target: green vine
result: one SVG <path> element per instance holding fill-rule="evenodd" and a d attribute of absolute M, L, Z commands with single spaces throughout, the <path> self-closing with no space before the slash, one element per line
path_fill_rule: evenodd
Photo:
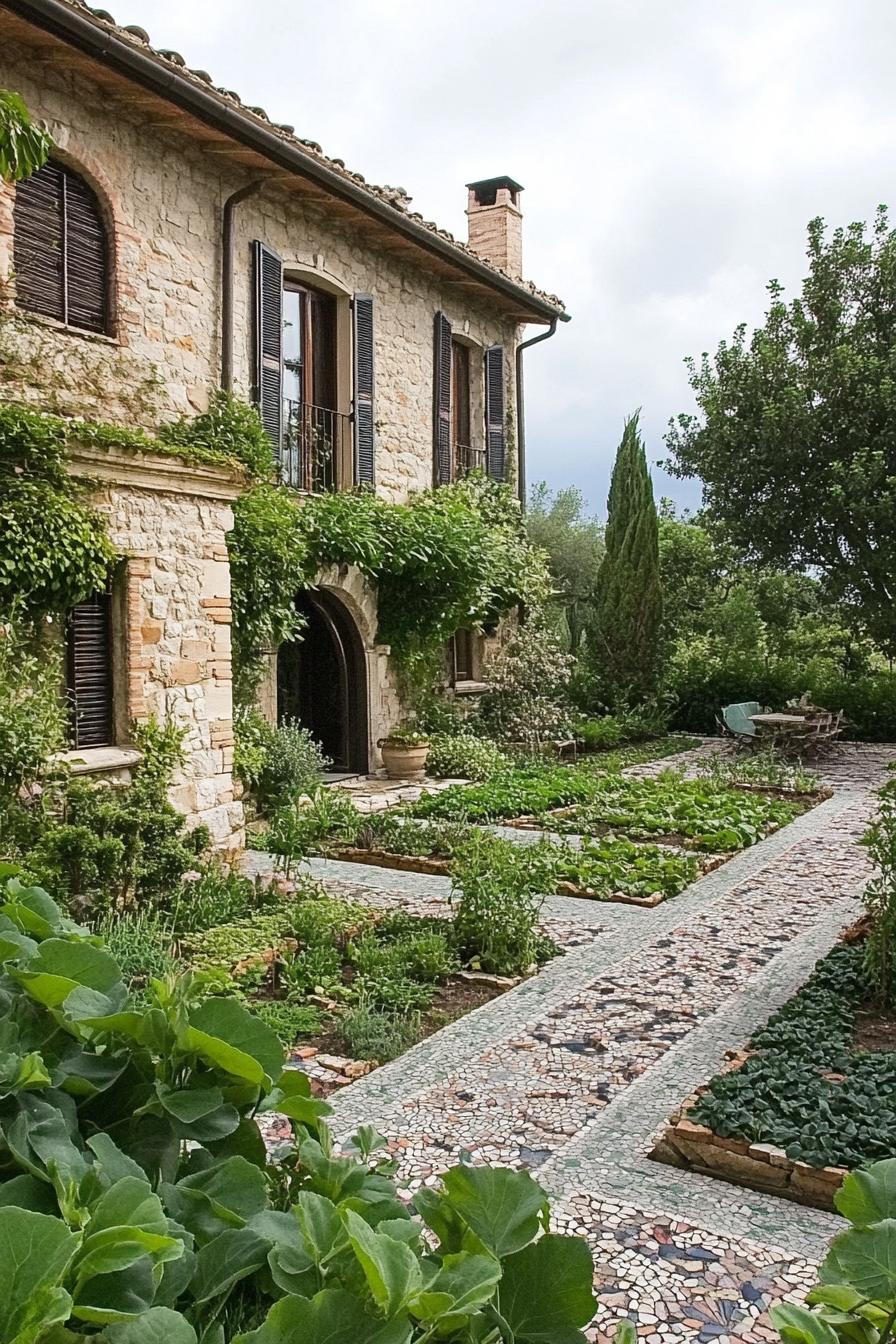
<path fill-rule="evenodd" d="M 300 500 L 282 487 L 258 484 L 237 502 L 235 527 L 230 539 L 235 627 L 234 643 L 239 696 L 250 690 L 258 651 L 296 635 L 295 593 L 313 584 L 320 569 L 329 564 L 353 564 L 377 585 L 379 621 L 378 641 L 390 645 L 409 689 L 429 681 L 440 645 L 460 627 L 490 627 L 520 601 L 534 606 L 547 595 L 547 575 L 542 554 L 529 545 L 522 531 L 518 505 L 509 488 L 478 475 L 461 482 L 413 495 L 406 504 L 394 504 L 368 492 L 327 494 Z"/>
<path fill-rule="evenodd" d="M 66 610 L 104 584 L 115 553 L 107 535 L 104 522 L 84 498 L 84 490 L 66 474 L 66 440 L 64 430 L 52 420 L 15 407 L 0 407 L 0 613 L 7 617 L 15 610 L 29 618 Z"/>
<path fill-rule="evenodd" d="M 538 605 L 547 593 L 548 577 L 543 554 L 527 543 L 513 489 L 476 474 L 458 483 L 413 495 L 404 505 L 389 502 L 368 491 L 331 493 L 303 499 L 273 482 L 274 457 L 255 408 L 216 392 L 206 413 L 162 427 L 157 438 L 142 431 L 43 414 L 20 406 L 0 405 L 0 610 L 15 595 L 33 612 L 62 611 L 102 583 L 113 556 L 100 516 L 79 498 L 79 489 L 65 473 L 71 443 L 117 446 L 175 454 L 185 461 L 240 466 L 251 483 L 234 505 L 235 525 L 229 538 L 234 610 L 234 648 L 238 698 L 247 702 L 257 679 L 261 651 L 299 635 L 302 621 L 294 606 L 297 593 L 313 585 L 320 570 L 330 564 L 354 565 L 377 586 L 380 642 L 390 645 L 408 685 L 418 685 L 430 678 L 440 646 L 459 627 L 489 628 L 518 603 Z"/>

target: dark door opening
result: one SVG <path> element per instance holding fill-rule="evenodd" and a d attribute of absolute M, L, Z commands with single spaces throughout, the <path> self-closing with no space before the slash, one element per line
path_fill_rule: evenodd
<path fill-rule="evenodd" d="M 338 600 L 325 593 L 300 593 L 295 605 L 307 622 L 300 639 L 280 646 L 277 664 L 278 720 L 298 719 L 321 745 L 334 770 L 368 773 L 368 746 L 366 664 L 362 642 L 357 628 L 346 610 Z"/>

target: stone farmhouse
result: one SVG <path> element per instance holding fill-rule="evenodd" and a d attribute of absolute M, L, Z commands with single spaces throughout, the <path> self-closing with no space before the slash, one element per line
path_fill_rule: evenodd
<path fill-rule="evenodd" d="M 567 320 L 561 301 L 522 280 L 520 186 L 507 176 L 468 185 L 469 242 L 463 244 L 413 211 L 403 189 L 373 186 L 338 160 L 187 65 L 180 53 L 153 47 L 146 32 L 72 0 L 0 0 L 0 87 L 16 89 L 56 142 L 50 163 L 16 188 L 0 185 L 0 397 L 51 412 L 146 429 L 203 409 L 218 386 L 258 403 L 286 484 L 303 493 L 367 485 L 394 501 L 478 467 L 524 486 L 521 351 Z M 242 480 L 219 466 L 189 466 L 171 455 L 87 443 L 73 453 L 71 471 L 91 481 L 121 560 L 107 589 L 69 614 L 66 639 L 74 769 L 122 778 L 135 760 L 128 729 L 151 714 L 177 720 L 186 731 L 188 762 L 172 800 L 227 849 L 240 841 L 243 819 L 232 776 L 233 740 L 227 535 Z M 342 771 L 366 771 L 378 764 L 377 742 L 401 714 L 388 648 L 376 644 L 376 594 L 357 572 L 343 566 L 298 599 L 309 622 L 302 642 L 271 651 L 261 700 L 269 717 L 298 712 Z M 452 655 L 457 690 L 476 688 L 480 638 L 459 631 Z"/>

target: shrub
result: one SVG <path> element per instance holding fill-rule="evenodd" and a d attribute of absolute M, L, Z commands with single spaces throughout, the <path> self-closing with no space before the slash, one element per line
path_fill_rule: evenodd
<path fill-rule="evenodd" d="M 862 840 L 878 872 L 866 886 L 864 897 L 871 924 L 866 947 L 866 965 L 877 998 L 883 1005 L 896 1006 L 896 780 L 880 790 L 878 813 Z"/>
<path fill-rule="evenodd" d="M 427 772 L 433 776 L 453 777 L 477 781 L 486 780 L 499 770 L 510 764 L 509 758 L 493 741 L 468 734 L 447 735 L 439 734 L 431 736 L 430 751 L 427 760 Z"/>
<path fill-rule="evenodd" d="M 272 734 L 266 746 L 264 760 L 258 773 L 257 785 L 260 802 L 265 809 L 269 810 L 293 803 L 302 795 L 312 793 L 320 786 L 322 772 L 330 763 L 306 728 L 296 721 L 284 721 Z"/>
<path fill-rule="evenodd" d="M 275 729 L 258 709 L 253 706 L 236 705 L 234 712 L 234 734 L 235 740 L 233 766 L 234 772 L 246 789 L 252 791 L 257 789 L 259 777 L 266 761 L 267 754 Z"/>
<path fill-rule="evenodd" d="M 501 650 L 485 669 L 485 678 L 491 689 L 481 699 L 478 718 L 486 732 L 502 741 L 523 743 L 536 748 L 543 740 L 568 733 L 572 715 L 568 695 L 572 660 L 562 652 L 556 636 L 540 621 L 533 619 L 514 630 Z"/>
<path fill-rule="evenodd" d="M 119 915 L 106 914 L 96 927 L 96 932 L 121 969 L 122 977 L 132 990 L 145 986 L 151 978 L 161 979 L 173 972 L 177 964 L 173 949 L 173 932 L 170 920 L 154 909 Z"/>
<path fill-rule="evenodd" d="M 610 750 L 620 745 L 624 740 L 624 736 L 622 726 L 617 718 L 608 714 L 602 718 L 583 721 L 576 725 L 575 734 L 586 750 L 595 751 Z"/>
<path fill-rule="evenodd" d="M 64 746 L 65 709 L 59 690 L 63 678 L 58 644 L 55 648 L 45 634 L 42 640 L 34 627 L 20 619 L 0 625 L 0 817 L 16 799 L 20 791 L 40 778 L 50 755 Z"/>
<path fill-rule="evenodd" d="M 404 1053 L 417 1040 L 421 1025 L 419 1014 L 388 1012 L 376 1007 L 366 1000 L 362 1000 L 344 1012 L 340 1019 L 339 1028 L 348 1054 L 354 1058 L 375 1061 L 382 1064 Z"/>
<path fill-rule="evenodd" d="M 822 659 L 812 665 L 784 659 L 738 658 L 724 664 L 708 655 L 703 642 L 695 639 L 685 654 L 680 652 L 667 671 L 666 688 L 675 706 L 670 720 L 673 728 L 705 734 L 716 733 L 716 718 L 725 704 L 753 701 L 778 708 L 808 691 L 813 702 L 845 713 L 847 735 L 863 741 L 896 741 L 896 673 L 881 670 L 850 678 Z"/>
<path fill-rule="evenodd" d="M 284 965 L 282 979 L 288 998 L 300 998 L 309 993 L 334 994 L 342 985 L 342 957 L 335 947 L 314 944 L 296 953 L 294 957 Z"/>
<path fill-rule="evenodd" d="M 364 819 L 355 807 L 350 797 L 341 789 L 324 787 L 317 790 L 308 802 L 278 809 L 271 818 L 269 827 L 260 841 L 264 848 L 284 860 L 284 870 L 289 876 L 294 863 L 301 861 L 326 840 L 336 840 L 350 845 Z"/>
<path fill-rule="evenodd" d="M 188 831 L 182 816 L 166 799 L 172 772 L 181 759 L 180 732 L 173 724 L 162 727 L 153 721 L 134 729 L 135 741 L 143 753 L 130 784 L 109 787 L 72 779 L 59 788 L 57 818 L 48 820 L 39 840 L 24 856 L 23 863 L 33 876 L 62 894 L 70 909 L 83 914 L 147 905 L 161 905 L 171 899 L 184 873 L 193 867 L 209 836 L 203 827 Z"/>
<path fill-rule="evenodd" d="M 556 887 L 557 849 L 549 844 L 520 845 L 485 833 L 473 831 L 465 847 L 459 851 L 452 866 L 452 903 L 456 904 L 454 932 L 462 957 L 473 966 L 493 973 L 512 975 L 525 974 L 538 959 L 538 915 L 545 896 Z"/>

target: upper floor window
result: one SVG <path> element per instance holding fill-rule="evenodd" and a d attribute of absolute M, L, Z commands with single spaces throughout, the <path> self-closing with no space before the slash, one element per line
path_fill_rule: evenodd
<path fill-rule="evenodd" d="M 472 444 L 472 416 L 470 358 L 470 348 L 456 340 L 452 340 L 451 346 L 452 360 L 451 386 L 452 454 L 451 470 L 453 479 L 459 479 L 475 468 L 485 468 L 485 454 L 482 446 Z"/>
<path fill-rule="evenodd" d="M 255 296 L 255 395 L 263 424 L 278 458 L 280 478 L 286 484 L 303 491 L 319 491 L 374 482 L 376 423 L 374 411 L 374 303 L 372 295 L 356 294 L 350 299 L 319 290 L 284 275 L 283 259 L 263 241 L 253 241 Z M 350 388 L 351 414 L 346 413 Z"/>
<path fill-rule="evenodd" d="M 283 444 L 281 450 L 281 467 L 286 481 L 300 489 L 318 491 L 335 488 L 337 463 L 345 419 L 336 412 L 336 306 L 333 298 L 286 279 L 282 299 L 283 338 L 282 345 Z"/>
<path fill-rule="evenodd" d="M 493 346 L 484 351 L 481 364 L 468 343 L 453 336 L 451 324 L 443 312 L 435 314 L 434 343 L 434 449 L 433 476 L 437 485 L 460 479 L 475 469 L 482 469 L 495 479 L 504 480 L 506 474 L 504 408 L 504 352 L 502 346 Z"/>
<path fill-rule="evenodd" d="M 14 261 L 17 306 L 30 312 L 54 318 L 70 326 L 103 333 L 108 329 L 108 272 L 109 252 L 105 226 L 97 196 L 80 176 L 58 163 L 50 162 L 16 186 L 14 210 Z"/>

